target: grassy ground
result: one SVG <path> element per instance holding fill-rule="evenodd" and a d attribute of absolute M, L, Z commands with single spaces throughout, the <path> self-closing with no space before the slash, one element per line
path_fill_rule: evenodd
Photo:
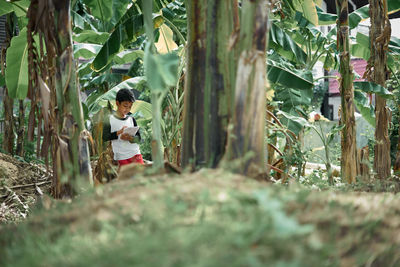
<path fill-rule="evenodd" d="M 54 201 L 49 198 L 42 199 L 28 220 L 17 225 L 0 225 L 0 265 L 7 266 L 214 266 L 400 266 L 400 196 L 394 193 L 354 192 L 352 187 L 339 190 L 311 190 L 297 183 L 283 186 L 257 182 L 251 179 L 218 170 L 203 170 L 197 173 L 172 176 L 139 177 L 131 180 L 117 182 L 96 188 L 93 192 L 87 192 L 71 202 Z"/>

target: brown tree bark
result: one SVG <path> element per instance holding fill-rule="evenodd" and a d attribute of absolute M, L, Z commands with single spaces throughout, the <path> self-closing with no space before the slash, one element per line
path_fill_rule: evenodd
<path fill-rule="evenodd" d="M 40 62 L 40 72 L 30 72 L 30 81 L 31 85 L 29 95 L 30 97 L 42 102 L 41 108 L 44 121 L 44 139 L 41 152 L 47 153 L 51 145 L 53 164 L 53 179 L 52 192 L 55 197 L 61 197 L 70 196 L 75 193 L 77 188 L 85 184 L 92 183 L 92 177 L 88 146 L 88 133 L 85 129 L 79 90 L 76 74 L 76 68 L 73 56 L 72 37 L 70 13 L 70 0 L 62 1 L 50 0 L 44 1 L 32 0 L 28 13 L 29 21 L 28 28 L 28 41 L 33 42 L 31 34 L 34 30 L 40 33 L 40 37 L 44 42 L 45 50 L 40 40 L 40 57 L 35 49 L 29 49 L 29 65 Z M 64 181 L 60 181 L 62 177 L 68 178 Z M 38 112 L 38 109 L 33 109 L 33 112 Z M 40 95 L 37 88 L 40 87 Z M 31 60 L 34 56 L 36 61 Z M 84 177 L 85 181 L 80 179 Z"/>
<path fill-rule="evenodd" d="M 14 154 L 14 147 L 15 135 L 14 130 L 15 126 L 14 124 L 15 118 L 14 120 L 13 112 L 14 100 L 9 97 L 7 88 L 5 85 L 4 90 L 3 98 L 4 112 L 4 131 L 2 148 L 8 153 L 12 155 Z M 5 49 L 2 50 L 1 59 L 1 70 L 3 74 L 5 73 L 6 51 L 10 44 L 11 39 L 14 34 L 13 28 L 14 28 L 12 16 L 7 14 L 6 23 L 6 32 Z"/>
<path fill-rule="evenodd" d="M 25 129 L 25 113 L 24 102 L 23 100 L 19 100 L 19 107 L 18 122 L 17 135 L 16 154 L 17 155 L 21 157 L 25 156 L 24 155 L 24 149 Z"/>
<path fill-rule="evenodd" d="M 337 22 L 337 44 L 340 54 L 340 72 L 341 76 L 340 80 L 341 104 L 341 122 L 344 126 L 341 133 L 341 149 L 342 153 L 341 158 L 341 170 L 342 178 L 349 183 L 353 183 L 356 181 L 357 169 L 357 158 L 356 135 L 354 110 L 355 112 L 354 103 L 353 72 L 353 67 L 351 66 L 350 55 L 349 34 L 348 11 L 348 0 L 336 0 L 337 13 L 339 18 Z"/>
<path fill-rule="evenodd" d="M 371 56 L 368 63 L 367 77 L 371 81 L 384 86 L 389 74 L 387 66 L 387 54 L 391 33 L 391 25 L 388 17 L 387 0 L 370 0 L 370 13 L 371 25 L 370 29 L 371 51 Z M 388 127 L 390 119 L 390 113 L 385 99 L 376 94 L 375 97 L 375 107 L 376 125 L 375 132 L 374 163 L 374 168 L 378 178 L 383 179 L 389 177 L 391 174 L 390 164 L 391 166 L 390 153 L 390 142 L 388 130 Z"/>

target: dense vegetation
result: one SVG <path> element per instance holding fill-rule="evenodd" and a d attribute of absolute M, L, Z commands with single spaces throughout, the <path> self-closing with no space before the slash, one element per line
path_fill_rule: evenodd
<path fill-rule="evenodd" d="M 92 0 L 52 1 L 25 0 L 11 1 L 0 0 L 0 15 L 7 16 L 6 31 L 7 39 L 1 62 L 0 84 L 4 89 L 1 117 L 4 127 L 1 152 L 12 155 L 17 160 L 50 166 L 43 182 L 52 197 L 42 196 L 29 220 L 19 223 L 30 210 L 35 194 L 43 195 L 36 179 L 20 187 L 17 179 L 6 177 L 11 171 L 0 169 L 0 197 L 7 200 L 0 206 L 0 213 L 8 208 L 17 212 L 6 218 L 8 222 L 19 222 L 0 227 L 1 258 L 6 266 L 81 265 L 121 265 L 137 264 L 174 266 L 179 265 L 219 266 L 224 264 L 257 266 L 269 263 L 282 266 L 383 265 L 394 266 L 399 264 L 398 213 L 398 176 L 400 161 L 398 134 L 399 98 L 398 63 L 400 40 L 390 35 L 389 13 L 400 10 L 398 1 L 377 0 L 349 14 L 347 0 L 337 1 L 338 14 L 327 14 L 312 0 L 258 1 L 238 0 L 226 1 L 132 0 L 96 1 Z M 115 106 L 115 95 L 120 88 L 132 88 L 137 98 L 131 111 L 137 119 L 142 135 L 141 152 L 152 163 L 151 169 L 139 170 L 132 179 L 93 188 L 90 184 L 113 180 L 116 175 L 107 144 L 102 142 L 102 124 Z M 339 122 L 329 122 L 318 112 L 326 92 L 327 77 L 312 72 L 319 63 L 327 71 L 338 70 L 340 74 L 341 110 Z M 356 109 L 375 132 L 364 148 L 356 148 L 356 129 L 354 113 Z M 368 60 L 365 80 L 356 82 L 350 62 L 352 56 Z M 358 32 L 355 38 L 348 34 L 367 18 L 372 18 L 370 36 Z M 308 147 L 303 144 L 307 138 L 320 140 L 320 146 Z M 306 163 L 317 159 L 325 166 L 311 170 Z M 32 197 L 21 197 L 19 189 L 31 186 Z M 163 166 L 171 166 L 182 174 L 161 174 L 170 170 Z M 27 164 L 14 169 L 21 173 Z M 11 208 L 7 201 L 19 201 Z M 66 203 L 52 198 L 69 199 Z M 388 106 L 393 110 L 391 121 Z"/>

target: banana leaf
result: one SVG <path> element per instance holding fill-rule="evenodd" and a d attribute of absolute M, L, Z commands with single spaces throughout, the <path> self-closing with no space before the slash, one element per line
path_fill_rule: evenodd
<path fill-rule="evenodd" d="M 123 76 L 122 74 L 114 73 L 105 73 L 107 74 L 100 75 L 90 80 L 82 86 L 85 88 L 98 86 L 105 83 L 112 84 L 117 84 L 121 82 L 122 82 Z"/>
<path fill-rule="evenodd" d="M 117 25 L 112 33 L 108 39 L 102 47 L 94 60 L 92 64 L 92 69 L 96 71 L 101 71 L 105 66 L 111 62 L 114 56 L 120 52 L 123 42 L 130 42 L 139 35 L 143 33 L 144 29 L 143 24 L 143 19 L 142 15 L 135 15 L 130 17 L 125 21 Z"/>
<path fill-rule="evenodd" d="M 123 88 L 134 89 L 139 90 L 143 89 L 146 83 L 145 78 L 143 77 L 135 77 L 124 81 L 120 83 L 108 91 L 106 93 L 102 94 L 96 91 L 95 91 L 90 95 L 89 96 L 86 102 L 86 104 L 88 107 L 90 114 L 92 114 L 96 113 L 103 107 L 107 105 L 107 101 L 115 100 L 116 95 L 119 90 Z"/>
<path fill-rule="evenodd" d="M 85 30 L 81 32 L 73 35 L 73 39 L 75 42 L 82 43 L 100 44 L 104 44 L 107 40 L 109 38 L 110 34 L 106 32 L 99 32 L 92 30 Z"/>
<path fill-rule="evenodd" d="M 30 0 L 26 0 L 14 1 L 12 2 L 4 0 L 0 0 L 0 16 L 13 12 L 15 12 L 16 16 L 19 17 L 26 17 L 28 8 L 30 4 Z"/>
<path fill-rule="evenodd" d="M 387 99 L 393 99 L 394 97 L 394 95 L 384 87 L 378 84 L 372 82 L 362 81 L 356 81 L 358 82 L 354 82 L 354 86 L 355 90 L 358 90 L 367 93 L 372 93 L 377 94 L 381 97 Z"/>
<path fill-rule="evenodd" d="M 375 127 L 375 117 L 374 106 L 372 105 L 367 97 L 366 93 L 363 92 L 359 90 L 355 90 L 354 93 L 354 102 L 356 107 L 363 117 L 371 126 Z"/>
<path fill-rule="evenodd" d="M 298 45 L 286 32 L 277 25 L 277 22 L 273 22 L 270 29 L 269 34 L 269 48 L 271 48 L 276 52 L 288 59 L 288 60 L 298 62 L 304 64 L 307 60 L 307 56 L 305 52 Z"/>
<path fill-rule="evenodd" d="M 144 60 L 145 64 L 145 69 L 147 82 L 151 90 L 158 91 L 163 91 L 168 90 L 169 87 L 176 85 L 177 79 L 179 59 L 178 55 L 174 53 L 162 54 L 153 54 L 149 51 L 146 51 Z"/>
<path fill-rule="evenodd" d="M 28 55 L 27 32 L 25 27 L 19 35 L 12 38 L 10 47 L 7 49 L 6 62 L 7 67 L 5 73 L 6 84 L 9 91 L 8 91 L 11 98 L 25 99 L 27 95 L 28 87 Z"/>
<path fill-rule="evenodd" d="M 136 59 L 145 57 L 144 56 L 144 51 L 142 50 L 124 50 L 116 55 L 114 58 L 114 62 L 117 64 L 122 64 L 131 63 L 135 61 Z"/>
<path fill-rule="evenodd" d="M 114 1 L 104 0 L 82 0 L 82 2 L 90 8 L 91 12 L 92 15 L 100 20 L 105 22 L 111 20 L 113 13 L 113 2 L 116 2 Z M 115 1 L 118 2 L 122 1 L 121 0 Z"/>
<path fill-rule="evenodd" d="M 302 129 L 306 126 L 309 127 L 313 127 L 306 119 L 296 114 L 295 110 L 293 110 L 293 114 L 280 110 L 277 113 L 277 114 L 282 124 L 284 125 L 295 134 L 299 134 Z"/>
<path fill-rule="evenodd" d="M 85 43 L 76 43 L 73 45 L 74 49 L 74 57 L 77 58 L 81 57 L 86 59 L 90 59 L 96 56 L 101 49 L 102 47 L 101 45 Z"/>
<path fill-rule="evenodd" d="M 295 69 L 287 68 L 289 67 L 281 62 L 274 61 L 268 58 L 267 63 L 267 75 L 270 82 L 274 83 L 278 83 L 284 86 L 291 88 L 306 89 L 310 89 L 314 86 L 313 82 L 312 73 L 309 71 L 303 72 L 305 71 L 300 71 Z"/>

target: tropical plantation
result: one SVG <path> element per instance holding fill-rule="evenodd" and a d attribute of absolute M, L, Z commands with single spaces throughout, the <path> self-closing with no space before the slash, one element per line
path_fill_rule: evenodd
<path fill-rule="evenodd" d="M 400 0 L 206 0 L 0 0 L 0 266 L 388 266 L 400 266 L 400 67 Z"/>

